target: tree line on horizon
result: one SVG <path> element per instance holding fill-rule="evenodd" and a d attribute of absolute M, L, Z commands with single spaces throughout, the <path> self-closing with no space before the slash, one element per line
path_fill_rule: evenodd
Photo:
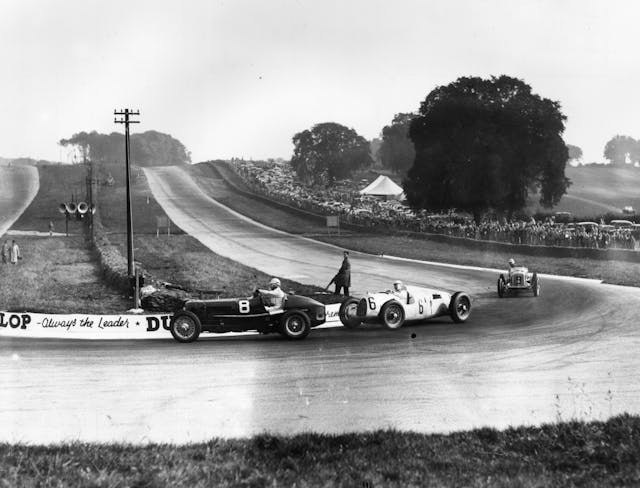
<path fill-rule="evenodd" d="M 167 134 L 152 130 L 140 133 L 130 134 L 130 153 L 131 161 L 140 166 L 161 166 L 191 163 L 191 157 L 182 142 Z M 75 133 L 69 139 L 61 139 L 58 144 L 64 147 L 77 147 L 83 157 L 97 163 L 104 163 L 123 162 L 125 158 L 124 151 L 124 134 L 116 132 L 108 134 L 101 134 L 96 131 L 88 132 Z"/>

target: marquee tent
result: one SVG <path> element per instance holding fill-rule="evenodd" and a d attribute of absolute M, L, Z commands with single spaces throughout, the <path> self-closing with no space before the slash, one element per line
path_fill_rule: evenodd
<path fill-rule="evenodd" d="M 359 192 L 360 194 L 365 195 L 379 196 L 387 198 L 391 197 L 400 199 L 404 199 L 403 188 L 397 184 L 387 176 L 379 175 L 377 179 Z"/>

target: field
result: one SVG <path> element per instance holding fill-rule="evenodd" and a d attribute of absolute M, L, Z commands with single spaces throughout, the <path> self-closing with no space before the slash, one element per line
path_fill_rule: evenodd
<path fill-rule="evenodd" d="M 621 213 L 622 208 L 629 205 L 640 211 L 640 193 L 638 189 L 640 182 L 640 168 L 628 167 L 613 168 L 609 166 L 599 165 L 573 167 L 567 166 L 566 175 L 572 182 L 567 193 L 553 211 L 569 211 L 579 218 L 592 217 L 608 213 Z M 532 204 L 531 210 L 546 211 L 538 205 Z"/>

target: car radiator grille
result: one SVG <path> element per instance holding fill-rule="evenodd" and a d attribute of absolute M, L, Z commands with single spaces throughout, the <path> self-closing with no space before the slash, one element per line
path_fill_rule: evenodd
<path fill-rule="evenodd" d="M 517 286 L 522 286 L 523 284 L 523 275 L 515 275 L 513 278 L 514 285 Z"/>
<path fill-rule="evenodd" d="M 357 309 L 357 315 L 360 316 L 366 316 L 367 310 L 367 301 L 364 297 L 359 301 Z"/>

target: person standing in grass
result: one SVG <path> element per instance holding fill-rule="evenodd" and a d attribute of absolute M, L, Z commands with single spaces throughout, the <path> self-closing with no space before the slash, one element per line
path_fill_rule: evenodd
<path fill-rule="evenodd" d="M 22 259 L 22 256 L 21 256 L 19 247 L 15 240 L 13 240 L 12 243 L 10 251 L 10 259 L 12 264 L 17 264 L 18 260 Z"/>
<path fill-rule="evenodd" d="M 10 251 L 10 247 L 8 241 L 9 240 L 5 240 L 2 246 L 1 255 L 2 253 L 2 262 L 3 264 L 7 264 L 9 257 Z"/>

